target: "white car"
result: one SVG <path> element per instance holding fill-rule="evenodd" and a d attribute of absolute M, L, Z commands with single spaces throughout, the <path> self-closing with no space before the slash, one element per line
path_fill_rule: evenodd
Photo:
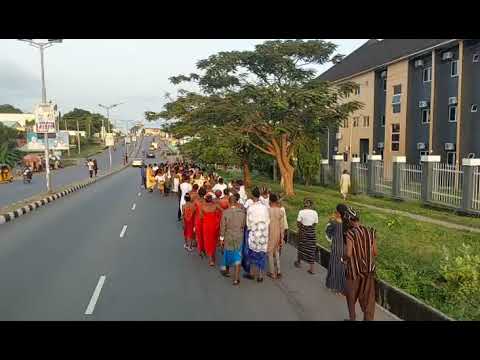
<path fill-rule="evenodd" d="M 144 164 L 143 159 L 134 159 L 132 162 L 132 166 L 135 167 L 142 167 Z"/>

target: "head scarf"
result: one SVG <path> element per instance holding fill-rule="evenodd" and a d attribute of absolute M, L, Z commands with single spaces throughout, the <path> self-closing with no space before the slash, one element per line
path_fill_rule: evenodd
<path fill-rule="evenodd" d="M 311 199 L 307 198 L 305 198 L 303 204 L 304 204 L 304 208 L 311 208 L 313 205 L 313 203 Z"/>

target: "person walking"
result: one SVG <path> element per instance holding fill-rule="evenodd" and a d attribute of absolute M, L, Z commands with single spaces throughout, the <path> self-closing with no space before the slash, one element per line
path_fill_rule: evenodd
<path fill-rule="evenodd" d="M 247 218 L 246 222 L 248 230 L 248 248 L 247 252 L 248 262 L 250 265 L 250 273 L 245 275 L 245 277 L 252 280 L 256 277 L 257 282 L 262 282 L 266 263 L 266 255 L 268 243 L 269 224 L 270 222 L 268 208 L 259 201 L 260 193 L 258 187 L 252 188 L 252 204 L 247 207 Z"/>
<path fill-rule="evenodd" d="M 155 176 L 151 164 L 149 164 L 146 170 L 146 181 L 147 189 L 149 192 L 153 192 L 153 189 L 155 185 Z"/>
<path fill-rule="evenodd" d="M 184 238 L 185 242 L 184 247 L 187 251 L 192 251 L 193 249 L 194 232 L 195 206 L 191 200 L 190 194 L 188 192 L 185 196 L 185 203 L 183 207 L 184 233 Z"/>
<path fill-rule="evenodd" d="M 98 169 L 98 164 L 96 159 L 93 159 L 93 163 L 94 165 L 93 170 L 94 168 L 94 173 L 95 177 L 97 177 Z"/>
<path fill-rule="evenodd" d="M 229 208 L 231 206 L 230 203 L 230 199 L 229 201 L 230 195 L 229 196 L 230 192 L 229 191 L 226 187 L 223 192 L 223 197 L 220 198 L 218 202 L 221 208 L 225 210 Z"/>
<path fill-rule="evenodd" d="M 144 164 L 140 167 L 141 179 L 141 185 L 146 189 L 147 189 L 146 180 L 146 165 Z"/>
<path fill-rule="evenodd" d="M 351 186 L 351 180 L 347 170 L 344 170 L 342 176 L 341 174 L 340 183 L 340 192 L 344 201 L 348 198 L 347 197 L 349 190 Z"/>
<path fill-rule="evenodd" d="M 278 196 L 272 192 L 269 196 L 269 203 L 270 207 L 268 209 L 270 222 L 269 223 L 267 252 L 268 256 L 269 268 L 270 271 L 266 275 L 273 279 L 281 278 L 280 259 L 280 250 L 283 246 L 285 225 L 285 214 L 282 210 L 278 201 Z"/>
<path fill-rule="evenodd" d="M 343 260 L 346 264 L 346 298 L 350 321 L 356 321 L 355 305 L 358 300 L 364 316 L 364 321 L 369 321 L 374 320 L 375 304 L 375 270 L 376 268 L 375 259 L 378 254 L 376 240 L 376 231 L 373 229 L 368 229 L 364 226 L 360 224 L 360 218 L 356 211 L 348 207 L 349 228 L 345 235 L 346 242 L 345 251 L 345 257 Z"/>
<path fill-rule="evenodd" d="M 259 199 L 261 203 L 265 205 L 268 209 L 270 205 L 269 200 L 269 196 L 270 192 L 269 192 L 268 188 L 264 187 L 262 187 L 261 191 L 261 195 Z"/>
<path fill-rule="evenodd" d="M 343 204 L 339 204 L 336 208 L 336 212 L 331 216 L 325 232 L 328 240 L 331 242 L 331 248 L 329 260 L 328 269 L 326 280 L 326 287 L 339 295 L 344 295 L 346 288 L 345 267 L 342 261 L 344 250 L 344 233 L 343 229 L 347 224 L 347 218 L 348 210 L 347 206 Z"/>
<path fill-rule="evenodd" d="M 202 187 L 198 191 L 198 195 L 194 201 L 195 209 L 194 229 L 195 235 L 196 244 L 199 256 L 202 258 L 205 256 L 205 248 L 203 238 L 203 223 L 202 219 L 200 215 L 201 214 L 201 210 L 205 201 L 204 198 L 206 194 L 206 190 Z"/>
<path fill-rule="evenodd" d="M 89 177 L 91 178 L 93 177 L 94 169 L 94 164 L 92 160 L 90 159 L 88 159 L 87 164 L 88 169 L 89 173 Z"/>
<path fill-rule="evenodd" d="M 218 205 L 218 204 L 214 202 L 211 194 L 207 194 L 205 197 L 205 202 L 202 207 L 200 211 L 200 215 L 202 223 L 203 232 L 202 232 L 205 250 L 206 254 L 209 258 L 209 266 L 215 266 L 216 254 L 216 249 L 218 244 L 220 223 L 219 222 L 219 215 L 218 215 L 221 210 Z"/>
<path fill-rule="evenodd" d="M 222 275 L 229 277 L 229 269 L 232 265 L 234 268 L 234 276 L 233 285 L 235 286 L 240 284 L 240 267 L 242 255 L 242 246 L 244 233 L 244 229 L 246 225 L 246 213 L 238 202 L 239 198 L 238 194 L 234 195 L 229 198 L 229 205 L 230 207 L 223 212 L 220 227 L 220 245 L 223 253 L 221 271 Z"/>
<path fill-rule="evenodd" d="M 213 192 L 220 190 L 222 194 L 221 197 L 223 197 L 224 190 L 228 188 L 228 186 L 224 183 L 224 179 L 220 177 L 218 180 L 218 181 L 212 189 Z"/>
<path fill-rule="evenodd" d="M 186 194 L 192 191 L 192 186 L 189 182 L 187 176 L 184 176 L 183 181 L 180 185 L 180 199 L 178 215 L 178 221 L 181 221 L 181 218 L 183 214 L 182 209 L 183 205 L 185 204 L 185 200 L 184 198 Z"/>
<path fill-rule="evenodd" d="M 297 259 L 294 264 L 297 268 L 301 268 L 301 261 L 304 261 L 309 264 L 309 268 L 308 273 L 315 275 L 314 268 L 316 249 L 316 236 L 315 227 L 318 222 L 318 215 L 316 211 L 312 209 L 313 203 L 310 199 L 306 198 L 304 201 L 304 209 L 299 211 L 297 219 L 297 224 L 299 232 Z"/>
<path fill-rule="evenodd" d="M 165 174 L 164 174 L 162 169 L 159 169 L 156 174 L 155 179 L 157 183 L 158 189 L 160 193 L 161 194 L 165 194 Z"/>

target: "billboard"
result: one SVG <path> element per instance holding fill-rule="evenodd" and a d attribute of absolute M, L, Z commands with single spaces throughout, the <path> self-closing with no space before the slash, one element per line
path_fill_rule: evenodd
<path fill-rule="evenodd" d="M 69 149 L 69 133 L 66 131 L 60 131 L 57 133 L 48 133 L 48 141 L 49 149 L 54 151 L 67 150 Z M 41 133 L 29 132 L 27 134 L 27 149 L 30 151 L 45 151 L 45 134 Z"/>
<path fill-rule="evenodd" d="M 41 104 L 37 106 L 34 112 L 35 117 L 36 133 L 56 133 L 56 120 L 58 116 L 58 112 L 56 110 L 56 106 L 53 104 Z"/>
<path fill-rule="evenodd" d="M 105 138 L 105 145 L 111 147 L 109 146 L 114 146 L 114 138 L 113 133 L 106 133 Z"/>

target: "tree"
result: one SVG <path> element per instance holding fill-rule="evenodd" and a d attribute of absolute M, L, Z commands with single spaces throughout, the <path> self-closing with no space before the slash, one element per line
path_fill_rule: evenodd
<path fill-rule="evenodd" d="M 103 115 L 96 113 L 92 113 L 84 109 L 74 108 L 71 112 L 66 113 L 62 116 L 62 120 L 60 124 L 60 128 L 64 130 L 65 122 L 67 122 L 67 126 L 69 130 L 77 130 L 77 119 L 79 124 L 79 130 L 87 133 L 89 137 L 94 133 L 101 133 L 102 119 L 104 120 L 104 126 L 108 129 L 108 123 L 107 119 Z M 111 122 L 109 127 L 112 127 Z"/>
<path fill-rule="evenodd" d="M 16 145 L 16 140 L 20 133 L 15 129 L 5 126 L 0 122 L 0 163 L 5 163 L 13 167 L 17 161 L 21 158 L 21 152 L 15 149 Z"/>
<path fill-rule="evenodd" d="M 296 156 L 297 160 L 299 173 L 302 178 L 307 186 L 311 184 L 319 172 L 321 157 L 320 147 L 320 143 L 318 139 L 308 138 L 298 144 Z"/>
<path fill-rule="evenodd" d="M 193 128 L 209 127 L 213 125 L 234 136 L 245 137 L 254 148 L 276 159 L 279 167 L 285 194 L 289 196 L 294 194 L 293 182 L 295 167 L 293 160 L 297 145 L 307 138 L 316 134 L 327 124 L 339 123 L 351 113 L 361 107 L 360 102 L 346 100 L 356 85 L 348 82 L 336 86 L 316 79 L 316 70 L 305 68 L 309 65 L 320 65 L 330 61 L 336 48 L 335 44 L 319 40 L 289 40 L 285 41 L 274 40 L 256 46 L 254 51 L 241 51 L 221 52 L 197 63 L 199 72 L 170 78 L 172 83 L 195 82 L 202 92 L 196 92 L 181 90 L 177 99 L 166 104 L 165 111 L 158 114 L 148 114 L 151 119 L 160 118 L 188 123 Z"/>
<path fill-rule="evenodd" d="M 13 106 L 9 104 L 2 104 L 4 105 L 0 105 L 0 113 L 23 113 L 20 109 L 16 108 Z"/>

